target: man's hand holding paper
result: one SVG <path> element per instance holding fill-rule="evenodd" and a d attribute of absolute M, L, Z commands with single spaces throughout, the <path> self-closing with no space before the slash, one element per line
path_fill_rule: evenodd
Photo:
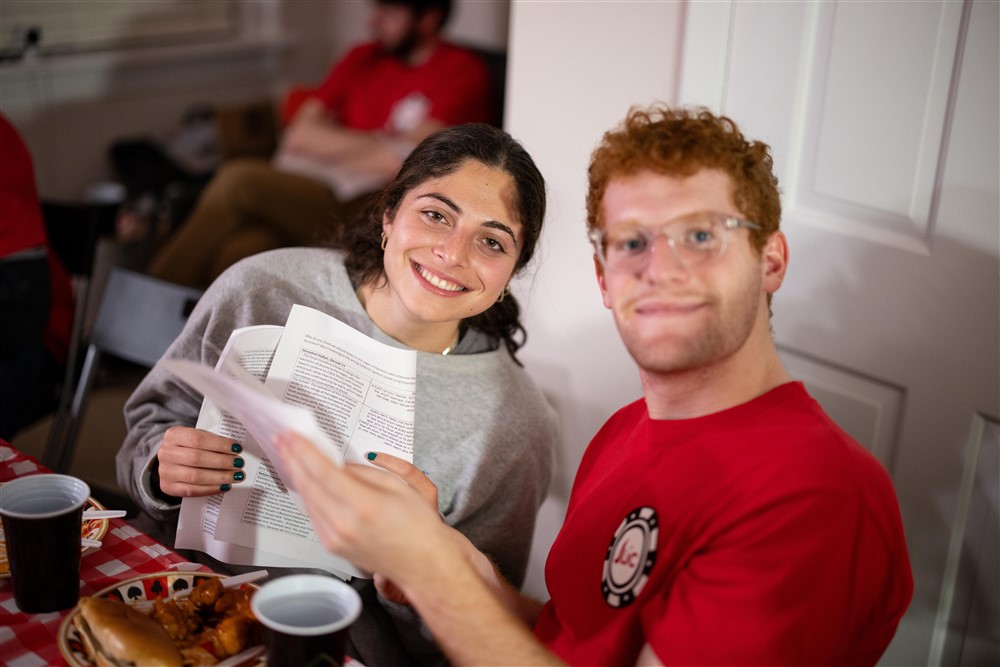
<path fill-rule="evenodd" d="M 294 305 L 284 327 L 260 326 L 234 331 L 215 369 L 190 361 L 166 360 L 159 362 L 205 396 L 197 427 L 244 443 L 246 480 L 222 495 L 183 499 L 178 525 L 177 547 L 199 549 L 225 562 L 257 566 L 321 567 L 341 576 L 371 576 L 323 549 L 307 518 L 303 503 L 272 444 L 280 433 L 293 433 L 312 442 L 334 464 L 341 467 L 345 461 L 364 462 L 368 451 L 396 456 L 403 462 L 412 462 L 415 395 L 416 352 L 380 343 L 322 312 Z M 420 489 L 423 495 L 437 492 L 429 480 L 430 491 Z"/>

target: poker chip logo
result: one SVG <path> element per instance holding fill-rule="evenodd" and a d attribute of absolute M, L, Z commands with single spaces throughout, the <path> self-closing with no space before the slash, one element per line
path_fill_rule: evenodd
<path fill-rule="evenodd" d="M 650 507 L 641 507 L 630 512 L 617 529 L 610 543 L 605 559 L 602 578 L 602 593 L 608 605 L 615 608 L 625 607 L 632 603 L 644 588 L 656 558 L 658 535 L 658 520 L 656 511 Z"/>

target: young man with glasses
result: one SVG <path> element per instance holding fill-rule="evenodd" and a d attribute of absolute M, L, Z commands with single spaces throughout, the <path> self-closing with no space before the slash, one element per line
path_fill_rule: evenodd
<path fill-rule="evenodd" d="M 606 134 L 591 160 L 587 209 L 599 287 L 643 379 L 644 398 L 619 410 L 596 435 L 580 464 L 563 528 L 552 547 L 545 572 L 551 601 L 535 604 L 504 585 L 487 561 L 456 533 L 434 523 L 434 513 L 415 501 L 419 472 L 379 454 L 380 463 L 412 484 L 362 468 L 333 472 L 305 442 L 289 436 L 278 443 L 326 546 L 389 579 L 422 616 L 454 664 L 639 664 L 875 664 L 891 639 L 912 595 L 912 580 L 896 498 L 885 468 L 835 424 L 780 364 L 770 332 L 770 298 L 784 280 L 789 248 L 779 227 L 780 201 L 768 146 L 745 138 L 732 121 L 704 110 L 634 109 L 622 126 Z"/>

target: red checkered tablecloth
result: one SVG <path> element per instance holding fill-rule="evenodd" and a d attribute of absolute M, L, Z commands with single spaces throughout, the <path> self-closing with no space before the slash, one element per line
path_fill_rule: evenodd
<path fill-rule="evenodd" d="M 189 563 L 186 559 L 120 519 L 112 519 L 99 549 L 92 549 L 83 555 L 81 566 L 81 596 L 91 595 L 115 582 L 146 574 L 176 569 L 209 571 L 206 567 Z M 13 591 L 9 577 L 0 579 L 0 664 L 13 667 L 49 665 L 67 665 L 57 646 L 57 634 L 62 621 L 69 611 L 43 614 L 26 614 L 19 611 L 14 602 Z M 0 483 L 20 476 L 48 472 L 37 460 L 20 452 L 4 441 L 0 440 Z"/>

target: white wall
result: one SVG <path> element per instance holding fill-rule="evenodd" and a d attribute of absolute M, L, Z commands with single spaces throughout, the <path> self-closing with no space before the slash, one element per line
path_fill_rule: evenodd
<path fill-rule="evenodd" d="M 572 480 L 585 447 L 604 421 L 617 409 L 642 395 L 637 373 L 616 332 L 610 312 L 603 307 L 594 274 L 592 253 L 586 238 L 584 205 L 588 157 L 603 133 L 622 120 L 631 104 L 647 104 L 656 100 L 673 101 L 676 87 L 683 4 L 674 2 L 632 2 L 624 0 L 597 2 L 544 2 L 515 0 L 511 10 L 505 128 L 524 144 L 547 179 L 549 208 L 537 258 L 526 277 L 515 285 L 516 294 L 524 306 L 528 343 L 519 356 L 559 412 L 562 433 L 558 450 L 556 479 L 540 515 L 526 587 L 534 596 L 546 598 L 543 575 L 544 559 L 563 518 Z"/>
<path fill-rule="evenodd" d="M 77 199 L 87 184 L 111 177 L 106 152 L 115 139 L 137 136 L 162 135 L 176 128 L 184 111 L 195 103 L 230 105 L 272 97 L 272 87 L 279 78 L 282 45 L 276 41 L 223 50 L 213 49 L 171 49 L 152 54 L 95 54 L 41 59 L 36 62 L 5 65 L 0 70 L 0 109 L 21 132 L 33 156 L 40 193 L 46 198 Z"/>

